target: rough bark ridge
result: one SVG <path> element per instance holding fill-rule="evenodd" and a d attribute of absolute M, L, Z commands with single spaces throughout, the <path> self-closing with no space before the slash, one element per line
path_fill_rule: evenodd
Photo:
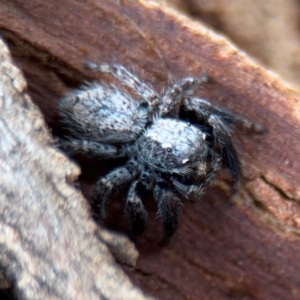
<path fill-rule="evenodd" d="M 176 7 L 187 14 L 204 22 L 215 29 L 225 34 L 240 47 L 272 69 L 279 73 L 287 80 L 295 85 L 299 90 L 300 84 L 300 36 L 299 32 L 300 10 L 300 2 L 297 0 L 272 0 L 264 1 L 242 0 L 216 0 L 212 1 L 202 0 L 156 0 L 159 2 L 167 2 L 171 5 Z"/>
<path fill-rule="evenodd" d="M 126 276 L 115 263 L 104 242 L 108 243 L 116 254 L 117 243 L 124 247 L 123 254 L 117 257 L 134 257 L 130 254 L 126 256 L 126 249 L 130 249 L 124 238 L 115 236 L 96 226 L 90 218 L 85 200 L 65 179 L 74 180 L 79 173 L 79 169 L 51 145 L 52 141 L 39 111 L 25 92 L 26 84 L 21 73 L 12 63 L 8 50 L 0 39 L 0 171 L 2 175 L 0 181 L 0 263 L 8 279 L 12 280 L 18 299 L 150 299 L 134 288 Z"/>
<path fill-rule="evenodd" d="M 135 270 L 126 269 L 132 280 L 146 291 L 162 299 L 300 299 L 300 280 L 298 275 L 300 267 L 299 235 L 300 221 L 300 189 L 299 185 L 300 163 L 299 102 L 291 89 L 283 84 L 276 76 L 256 64 L 224 38 L 212 32 L 205 27 L 163 6 L 159 6 L 151 1 L 120 1 L 70 0 L 45 2 L 41 0 L 23 1 L 13 0 L 9 1 L 0 1 L 0 32 L 7 40 L 13 56 L 25 74 L 33 100 L 41 109 L 49 125 L 59 127 L 57 116 L 57 100 L 68 88 L 77 86 L 85 79 L 95 76 L 83 69 L 83 62 L 87 59 L 94 61 L 116 62 L 130 67 L 136 66 L 143 71 L 142 77 L 158 90 L 166 86 L 169 79 L 192 75 L 209 74 L 212 80 L 207 87 L 199 91 L 199 95 L 257 122 L 263 123 L 268 129 L 268 135 L 237 135 L 236 142 L 243 165 L 244 180 L 237 195 L 230 197 L 225 189 L 213 189 L 200 201 L 194 205 L 185 204 L 181 214 L 179 230 L 170 245 L 160 249 L 158 242 L 160 223 L 155 220 L 151 208 L 147 232 L 138 241 L 140 259 Z M 98 178 L 90 174 L 95 171 L 94 165 L 82 161 L 81 187 L 88 198 L 90 185 Z M 122 228 L 122 201 L 116 209 L 111 211 L 110 226 Z M 63 181 L 64 174 L 58 174 L 57 183 Z M 21 185 L 23 179 L 16 176 L 14 181 Z"/>

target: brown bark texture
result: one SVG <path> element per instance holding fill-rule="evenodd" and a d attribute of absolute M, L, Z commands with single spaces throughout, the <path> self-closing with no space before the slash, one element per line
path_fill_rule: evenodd
<path fill-rule="evenodd" d="M 212 80 L 197 94 L 217 104 L 267 126 L 268 133 L 262 135 L 237 133 L 235 141 L 243 166 L 243 179 L 238 191 L 234 196 L 229 193 L 228 182 L 219 179 L 200 201 L 194 204 L 184 203 L 180 217 L 180 225 L 177 233 L 168 245 L 160 245 L 161 224 L 155 217 L 155 208 L 150 197 L 146 204 L 149 215 L 146 232 L 136 242 L 140 256 L 135 269 L 124 266 L 125 271 L 133 282 L 149 294 L 162 299 L 300 299 L 300 243 L 299 239 L 300 217 L 300 190 L 298 182 L 300 167 L 299 95 L 276 76 L 256 63 L 222 36 L 218 35 L 199 23 L 190 19 L 155 1 L 88 1 L 64 0 L 0 1 L 0 33 L 8 43 L 14 59 L 22 70 L 28 83 L 28 92 L 43 114 L 48 125 L 55 130 L 59 130 L 57 107 L 58 99 L 70 88 L 77 87 L 85 80 L 100 79 L 82 67 L 86 60 L 98 62 L 118 63 L 138 70 L 144 80 L 150 83 L 159 91 L 167 85 L 170 80 L 190 75 L 197 76 L 208 74 Z M 4 222 L 4 230 L 11 231 L 12 238 L 1 242 L 6 248 L 19 243 L 18 249 L 35 253 L 50 253 L 51 260 L 29 260 L 36 269 L 47 265 L 63 265 L 64 277 L 54 272 L 44 272 L 44 281 L 60 292 L 63 285 L 82 291 L 99 284 L 98 289 L 106 292 L 107 299 L 119 299 L 107 290 L 112 286 L 86 276 L 101 276 L 78 267 L 75 274 L 68 270 L 68 260 L 77 260 L 73 253 L 90 247 L 93 254 L 102 251 L 106 247 L 93 239 L 94 225 L 84 214 L 85 221 L 77 220 L 71 239 L 63 245 L 31 243 L 22 245 L 23 240 Z M 15 164 L 24 171 L 16 173 L 6 171 L 7 181 L 15 187 L 8 189 L 15 193 L 29 185 L 23 180 L 32 175 L 40 195 L 22 208 L 27 213 L 14 215 L 13 207 L 8 206 L 0 207 L 12 218 L 21 219 L 25 227 L 32 226 L 33 236 L 43 235 L 43 230 L 36 230 L 48 219 L 42 214 L 53 202 L 48 198 L 40 202 L 47 190 L 42 179 L 52 172 L 48 184 L 55 180 L 55 187 L 63 184 L 70 169 L 60 167 L 64 158 L 58 156 L 54 162 L 50 157 L 54 149 L 28 151 L 25 162 L 22 147 L 15 142 L 18 150 L 9 155 L 16 155 Z M 104 169 L 114 167 L 106 163 L 79 158 L 81 166 L 80 187 L 88 200 L 91 188 Z M 73 200 L 73 189 L 64 186 L 60 191 L 62 199 L 54 208 L 64 207 L 60 212 L 66 219 L 58 227 L 70 226 L 73 207 L 84 203 Z M 123 202 L 117 199 L 109 203 L 106 226 L 126 232 L 127 225 L 122 210 Z M 11 274 L 18 277 L 17 286 L 28 285 L 28 294 L 40 282 L 28 279 L 33 271 L 12 262 Z M 115 267 L 112 259 L 102 262 L 102 256 L 94 254 L 86 264 L 96 270 Z M 39 135 L 47 135 L 35 122 L 39 118 L 27 115 Z M 36 168 L 29 161 L 39 161 L 38 156 L 43 156 L 47 163 Z M 15 258 L 8 255 L 1 261 L 6 269 Z M 18 113 L 10 124 L 26 124 L 25 117 L 19 121 Z M 39 214 L 33 219 L 26 214 L 33 209 Z M 53 209 L 49 219 L 58 218 L 59 211 Z M 9 134 L 1 133 L 1 139 L 11 138 Z M 121 293 L 122 289 L 115 283 L 116 292 Z M 54 230 L 48 238 L 56 240 Z M 22 129 L 13 128 L 14 135 Z M 81 242 L 74 238 L 80 233 Z M 78 279 L 72 281 L 70 273 Z M 130 284 L 120 275 L 130 289 Z M 79 277 L 82 289 L 78 288 Z"/>
<path fill-rule="evenodd" d="M 300 2 L 297 0 L 269 0 L 265 1 L 253 0 L 234 0 L 230 1 L 222 0 L 157 0 L 161 3 L 166 2 L 195 19 L 201 20 L 216 30 L 225 34 L 235 43 L 240 47 L 259 60 L 266 66 L 271 68 L 280 74 L 299 89 L 300 85 L 300 35 L 299 31 L 300 15 Z"/>

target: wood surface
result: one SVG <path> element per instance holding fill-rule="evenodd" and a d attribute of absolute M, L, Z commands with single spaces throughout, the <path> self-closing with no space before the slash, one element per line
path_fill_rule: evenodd
<path fill-rule="evenodd" d="M 57 150 L 38 108 L 34 105 L 26 92 L 26 83 L 20 70 L 13 65 L 8 49 L 0 39 L 0 137 L 0 169 L 1 173 L 0 186 L 0 262 L 5 278 L 1 280 L 1 287 L 7 289 L 7 281 L 12 284 L 13 295 L 18 299 L 151 299 L 135 288 L 111 256 L 111 252 L 119 262 L 134 265 L 137 258 L 135 247 L 125 238 L 117 234 L 113 234 L 97 225 L 92 220 L 89 207 L 81 194 L 74 188 L 72 183 L 79 174 L 79 169 Z M 0 291 L 1 300 L 5 296 L 4 291 Z"/>
<path fill-rule="evenodd" d="M 148 226 L 144 235 L 137 240 L 136 245 L 140 256 L 135 268 L 123 266 L 124 270 L 135 284 L 149 294 L 161 299 L 300 299 L 300 245 L 299 238 L 300 216 L 299 202 L 300 198 L 299 178 L 300 166 L 299 95 L 272 73 L 260 66 L 222 36 L 169 8 L 151 1 L 81 1 L 69 0 L 48 2 L 39 0 L 25 1 L 0 1 L 0 33 L 8 44 L 14 60 L 24 73 L 28 86 L 28 92 L 41 111 L 50 129 L 56 132 L 60 127 L 57 111 L 57 101 L 68 89 L 77 87 L 85 80 L 106 80 L 84 69 L 83 64 L 87 60 L 122 64 L 136 70 L 145 81 L 149 82 L 159 91 L 165 87 L 170 80 L 190 75 L 197 76 L 207 74 L 212 78 L 208 86 L 198 91 L 198 95 L 227 108 L 267 127 L 267 134 L 261 135 L 238 132 L 235 141 L 243 166 L 243 179 L 238 191 L 234 196 L 229 193 L 228 181 L 219 179 L 202 200 L 194 204 L 185 203 L 181 213 L 178 232 L 169 244 L 162 247 L 159 242 L 162 234 L 160 221 L 155 218 L 155 208 L 150 197 L 147 206 L 149 217 Z M 108 164 L 79 158 L 82 170 L 80 186 L 85 196 L 89 200 L 90 188 L 105 168 L 113 168 Z M 109 217 L 105 224 L 109 227 L 128 233 L 126 221 L 122 212 L 122 194 L 126 192 L 121 190 L 121 196 L 110 202 Z M 41 184 L 40 192 L 45 192 L 39 175 L 48 172 L 48 164 L 40 167 L 40 173 L 35 168 L 25 168 L 28 175 L 33 174 L 33 180 L 38 180 L 35 189 Z M 61 167 L 58 161 L 52 161 L 53 175 L 57 183 L 63 182 L 67 171 L 59 173 Z M 104 282 L 99 289 L 109 299 L 120 299 L 106 292 Z M 84 220 L 82 230 L 78 223 L 78 231 L 94 232 L 84 223 L 92 220 Z M 69 248 L 65 255 L 71 257 L 81 243 Z M 9 273 L 19 285 L 18 267 Z M 14 177 L 16 188 L 21 185 L 23 173 Z M 9 256 L 0 262 L 8 269 Z M 84 282 L 88 282 L 79 268 L 78 275 Z M 24 225 L 33 221 L 24 215 Z M 90 248 L 98 247 L 92 238 Z M 11 209 L 1 203 L 0 210 Z M 62 211 L 62 215 L 68 215 L 69 207 Z M 21 292 L 21 299 L 32 299 L 24 296 Z M 29 159 L 36 157 L 34 150 Z M 16 160 L 19 166 L 23 166 L 23 162 Z M 33 123 L 34 117 L 27 116 Z M 31 292 L 29 287 L 23 290 Z M 45 156 L 50 161 L 48 152 Z"/>

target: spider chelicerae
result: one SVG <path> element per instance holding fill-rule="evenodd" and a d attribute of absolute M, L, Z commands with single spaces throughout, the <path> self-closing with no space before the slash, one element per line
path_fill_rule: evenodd
<path fill-rule="evenodd" d="M 72 154 L 78 153 L 103 159 L 128 158 L 125 164 L 116 168 L 98 180 L 93 190 L 93 195 L 100 206 L 102 215 L 104 215 L 104 207 L 113 190 L 127 183 L 129 187 L 125 203 L 125 211 L 131 219 L 133 232 L 138 235 L 143 231 L 147 215 L 143 202 L 147 192 L 153 192 L 154 199 L 157 204 L 157 214 L 162 220 L 165 232 L 169 236 L 173 234 L 177 228 L 179 210 L 182 198 L 191 201 L 199 199 L 214 178 L 216 173 L 222 166 L 230 170 L 234 187 L 238 184 L 241 174 L 240 162 L 232 140 L 233 126 L 237 121 L 244 129 L 260 132 L 265 129 L 261 126 L 253 123 L 242 117 L 231 112 L 215 106 L 206 100 L 192 95 L 192 91 L 208 82 L 207 75 L 198 78 L 187 77 L 166 88 L 162 93 L 157 93 L 150 85 L 143 82 L 135 75 L 120 65 L 98 64 L 90 62 L 85 65 L 94 71 L 110 74 L 126 86 L 132 89 L 140 100 L 133 99 L 126 90 L 107 83 L 88 83 L 80 89 L 71 91 L 66 97 L 62 98 L 59 104 L 59 112 L 62 122 L 70 134 L 59 141 L 63 149 Z"/>

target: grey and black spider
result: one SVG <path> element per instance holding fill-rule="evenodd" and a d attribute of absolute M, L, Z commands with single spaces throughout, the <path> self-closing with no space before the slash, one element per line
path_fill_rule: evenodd
<path fill-rule="evenodd" d="M 113 190 L 124 184 L 130 184 L 124 209 L 131 219 L 134 233 L 142 233 L 147 215 L 143 202 L 146 192 L 153 191 L 153 197 L 157 204 L 157 214 L 162 220 L 166 234 L 170 236 L 175 232 L 178 222 L 178 214 L 182 199 L 193 201 L 201 196 L 212 181 L 216 173 L 222 166 L 229 169 L 232 175 L 233 184 L 237 186 L 241 175 L 240 161 L 232 141 L 233 125 L 238 121 L 245 129 L 253 129 L 258 132 L 264 130 L 261 126 L 251 123 L 247 119 L 215 106 L 206 100 L 192 96 L 192 91 L 209 80 L 206 75 L 200 78 L 186 77 L 166 89 L 160 94 L 121 65 L 87 63 L 87 67 L 95 71 L 111 74 L 122 83 L 133 90 L 140 100 L 133 99 L 127 92 L 111 84 L 97 83 L 89 84 L 78 90 L 72 91 L 59 102 L 59 112 L 63 123 L 71 135 L 61 140 L 61 146 L 71 154 L 79 153 L 107 159 L 124 157 L 128 159 L 126 163 L 99 179 L 94 188 L 94 196 L 100 205 L 102 214 L 104 214 L 104 207 Z"/>

